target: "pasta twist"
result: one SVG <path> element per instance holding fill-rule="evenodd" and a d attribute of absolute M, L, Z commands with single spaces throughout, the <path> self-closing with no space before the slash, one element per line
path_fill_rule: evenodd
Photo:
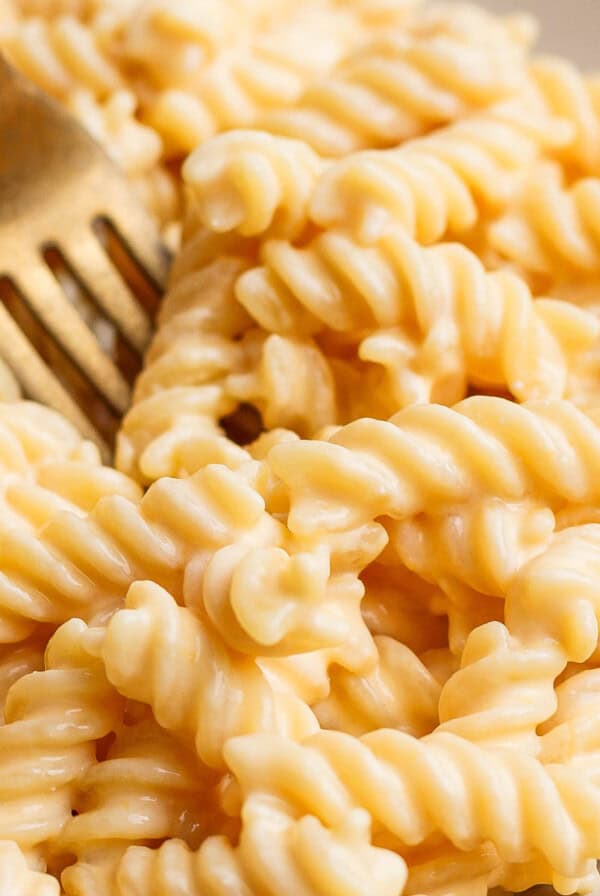
<path fill-rule="evenodd" d="M 198 240 L 192 239 L 182 252 L 173 275 L 174 284 L 167 294 L 159 315 L 159 329 L 147 355 L 146 367 L 138 379 L 134 394 L 134 405 L 124 419 L 117 441 L 116 461 L 118 468 L 146 484 L 166 475 L 180 475 L 194 472 L 209 462 L 222 462 L 235 467 L 246 461 L 247 455 L 225 439 L 216 422 L 234 410 L 238 402 L 225 391 L 223 380 L 233 370 L 245 369 L 246 349 L 233 340 L 247 328 L 248 317 L 235 300 L 233 286 L 239 274 L 248 265 L 244 257 L 219 245 L 200 246 L 200 257 L 196 251 Z M 212 263 L 205 263 L 205 256 L 220 251 L 224 254 Z M 190 254 L 189 272 L 184 266 Z"/>
<path fill-rule="evenodd" d="M 547 644 L 541 639 L 529 646 L 512 637 L 506 627 L 498 622 L 491 622 L 476 629 L 468 636 L 461 660 L 461 668 L 444 684 L 439 701 L 440 730 L 449 732 L 484 746 L 500 747 L 534 755 L 539 749 L 537 726 L 553 715 L 556 705 L 553 683 L 564 665 L 554 646 Z"/>
<path fill-rule="evenodd" d="M 597 275 L 600 269 L 600 230 L 597 223 L 600 206 L 600 179 L 591 176 L 579 179 L 570 187 L 566 187 L 562 168 L 555 163 L 538 164 L 525 182 L 516 206 L 488 228 L 490 244 L 502 259 L 514 264 L 530 276 L 542 278 L 550 285 L 568 276 Z"/>
<path fill-rule="evenodd" d="M 248 237 L 266 234 L 292 239 L 300 235 L 306 223 L 308 204 L 317 178 L 323 168 L 323 162 L 309 146 L 300 140 L 292 140 L 256 130 L 235 130 L 214 138 L 199 146 L 186 161 L 182 172 L 194 214 L 208 228 L 216 232 L 235 232 Z"/>
<path fill-rule="evenodd" d="M 184 85 L 169 83 L 144 103 L 144 120 L 160 134 L 166 145 L 168 154 L 177 157 L 189 152 L 209 137 L 223 130 L 253 125 L 261 113 L 293 103 L 312 80 L 328 73 L 360 38 L 361 33 L 355 17 L 342 7 L 316 3 L 295 10 L 283 20 L 276 20 L 263 31 L 250 36 L 242 46 L 222 49 L 213 60 Z"/>
<path fill-rule="evenodd" d="M 339 543 L 344 557 L 335 556 L 336 544 L 290 545 L 291 551 L 275 545 L 262 547 L 241 544 L 224 547 L 206 561 L 201 559 L 197 567 L 191 563 L 186 574 L 184 596 L 188 605 L 199 593 L 204 607 L 223 639 L 235 649 L 255 655 L 268 656 L 285 656 L 325 648 L 335 648 L 336 661 L 349 669 L 362 670 L 374 660 L 374 646 L 359 611 L 365 589 L 357 575 L 368 562 L 380 553 L 385 543 L 385 536 L 379 526 L 363 527 L 350 535 L 347 545 Z"/>
<path fill-rule="evenodd" d="M 0 820 L 0 838 L 14 840 L 25 849 L 40 846 L 58 836 L 71 815 L 73 788 L 78 779 L 96 760 L 95 743 L 114 729 L 122 710 L 121 701 L 106 681 L 99 662 L 94 660 L 83 650 L 81 642 L 82 623 L 72 620 L 61 628 L 50 641 L 46 654 L 46 671 L 23 676 L 10 689 L 5 702 L 5 723 L 0 729 L 0 763 L 1 775 L 0 796 L 3 807 Z"/>
<path fill-rule="evenodd" d="M 174 4 L 164 0 L 144 0 L 129 20 L 119 45 L 119 53 L 125 61 L 138 67 L 150 84 L 159 87 L 186 85 L 198 78 L 199 71 L 223 48 L 231 44 L 236 38 L 236 31 L 246 31 L 250 23 L 239 13 L 238 4 L 229 0 L 197 0 L 185 4 Z M 164 65 L 165 59 L 169 60 L 169 66 Z"/>
<path fill-rule="evenodd" d="M 21 678 L 35 671 L 42 671 L 44 667 L 44 653 L 47 641 L 46 632 L 40 632 L 18 645 L 5 645 L 0 648 L 0 722 L 4 723 L 4 708 L 7 696 L 12 685 Z"/>
<path fill-rule="evenodd" d="M 399 224 L 421 244 L 431 244 L 445 237 L 464 235 L 482 219 L 505 208 L 517 193 L 526 171 L 542 153 L 565 146 L 572 136 L 572 128 L 566 120 L 529 108 L 528 104 L 508 102 L 390 150 L 374 150 L 355 153 L 332 164 L 319 178 L 310 202 L 309 216 L 321 228 L 341 227 L 349 221 L 360 242 L 375 242 Z M 235 180 L 231 175 L 223 185 L 235 191 Z M 281 184 L 278 199 L 281 204 L 287 197 Z"/>
<path fill-rule="evenodd" d="M 379 728 L 396 728 L 418 737 L 430 733 L 438 724 L 438 703 L 441 689 L 439 683 L 424 663 L 405 645 L 389 637 L 379 636 L 374 639 L 378 653 L 378 662 L 374 671 L 367 676 L 358 676 L 341 667 L 334 667 L 331 672 L 331 690 L 327 698 L 314 706 L 314 712 L 322 728 L 343 731 L 357 737 Z"/>
<path fill-rule="evenodd" d="M 58 882 L 55 878 L 45 874 L 29 870 L 25 858 L 16 843 L 9 841 L 1 841 L 0 846 L 0 892 L 5 896 L 59 896 L 60 887 Z"/>
<path fill-rule="evenodd" d="M 460 600 L 460 592 L 465 589 L 481 595 L 503 599 L 516 573 L 550 540 L 556 526 L 555 516 L 549 509 L 534 502 L 520 501 L 513 505 L 494 497 L 475 501 L 441 517 L 424 514 L 419 517 L 388 523 L 386 527 L 390 540 L 390 546 L 397 561 L 407 565 L 411 570 L 444 590 L 445 594 Z"/>
<path fill-rule="evenodd" d="M 180 841 L 168 841 L 157 851 L 134 847 L 126 853 L 118 872 L 115 896 L 175 896 L 179 892 L 197 896 L 210 892 L 216 896 L 226 896 L 230 893 L 243 893 L 248 896 L 276 896 L 283 893 L 293 896 L 329 896 L 334 893 L 362 896 L 375 892 L 380 896 L 400 896 L 407 874 L 402 859 L 390 852 L 370 845 L 368 813 L 356 809 L 335 829 L 326 829 L 312 816 L 296 817 L 276 800 L 255 796 L 247 800 L 242 811 L 243 827 L 239 845 L 233 848 L 226 838 L 209 837 L 195 855 Z"/>
<path fill-rule="evenodd" d="M 4 49 L 12 62 L 39 87 L 59 99 L 67 99 L 76 88 L 85 88 L 98 98 L 105 97 L 122 86 L 122 79 L 117 67 L 100 45 L 93 30 L 84 23 L 69 15 L 64 15 L 53 21 L 35 18 L 21 20 L 4 41 Z"/>
<path fill-rule="evenodd" d="M 568 402 L 531 402 L 521 405 L 488 396 L 472 396 L 452 409 L 430 405 L 407 408 L 389 421 L 358 420 L 337 431 L 328 442 L 302 441 L 276 445 L 269 454 L 269 464 L 286 485 L 292 502 L 287 524 L 294 533 L 344 531 L 383 515 L 402 520 L 425 511 L 436 515 L 480 497 L 492 496 L 508 502 L 536 501 L 553 510 L 597 500 L 600 438 L 596 413 L 584 413 Z M 540 528 L 545 542 L 548 529 Z"/>
<path fill-rule="evenodd" d="M 33 587 L 27 594 L 13 578 L 20 565 L 27 569 L 32 583 L 44 577 L 43 554 L 34 536 L 44 525 L 61 514 L 67 514 L 73 530 L 102 497 L 120 495 L 136 502 L 140 495 L 139 487 L 125 476 L 101 465 L 96 449 L 85 443 L 66 425 L 61 433 L 62 418 L 52 412 L 44 413 L 34 406 L 15 406 L 14 420 L 6 426 L 0 421 L 0 442 L 4 442 L 3 448 L 10 451 L 15 471 L 5 472 L 0 482 L 0 507 L 2 512 L 0 525 L 2 570 L 0 574 L 0 644 L 19 642 L 29 636 L 43 623 L 58 624 L 70 618 L 74 608 L 61 588 L 70 580 L 69 572 L 64 569 L 49 589 Z M 36 422 L 47 422 L 46 455 L 28 460 L 27 452 L 34 447 L 32 429 Z M 100 615 L 114 609 L 114 598 L 104 605 L 99 598 L 94 603 L 92 582 L 88 582 L 89 603 L 87 609 Z M 35 570 L 34 557 L 42 563 L 41 567 Z M 40 438 L 36 451 L 42 450 L 44 440 Z M 52 445 L 52 426 L 58 440 Z M 61 537 L 68 540 L 69 534 L 66 528 Z"/>
<path fill-rule="evenodd" d="M 600 541 L 600 528 L 597 523 L 565 530 L 557 534 L 545 552 L 532 560 L 516 579 L 507 597 L 505 611 L 506 625 L 515 636 L 532 643 L 550 643 L 562 658 L 564 667 L 568 661 L 583 663 L 596 651 L 598 644 L 598 614 L 600 610 L 597 595 L 597 582 L 600 571 L 598 548 Z"/>
<path fill-rule="evenodd" d="M 181 598 L 185 566 L 193 556 L 208 556 L 220 547 L 236 541 L 278 545 L 284 534 L 284 527 L 265 512 L 263 499 L 246 479 L 223 468 L 210 467 L 187 481 L 163 480 L 150 489 L 139 504 L 119 495 L 107 495 L 98 502 L 91 513 L 84 515 L 67 512 L 54 514 L 36 536 L 25 531 L 9 532 L 2 544 L 2 575 L 0 579 L 0 602 L 21 608 L 33 607 L 33 612 L 52 618 L 67 618 L 78 615 L 91 621 L 100 621 L 121 604 L 130 584 L 139 579 L 152 579 Z"/>
<path fill-rule="evenodd" d="M 425 17 L 405 33 L 393 32 L 376 38 L 368 45 L 351 53 L 330 77 L 311 84 L 291 109 L 275 111 L 258 118 L 258 125 L 270 132 L 304 140 L 321 155 L 330 157 L 341 156 L 359 149 L 392 146 L 496 101 L 517 91 L 524 84 L 522 34 L 516 39 L 509 25 L 473 7 L 463 6 L 461 14 L 442 15 L 439 19 Z"/>
<path fill-rule="evenodd" d="M 3 472 L 14 472 L 19 474 L 30 471 L 31 467 L 50 460 L 67 460 L 94 463 L 99 463 L 99 452 L 92 443 L 83 439 L 74 426 L 58 413 L 41 405 L 27 401 L 0 403 L 0 455 Z"/>
<path fill-rule="evenodd" d="M 424 249 L 399 229 L 374 247 L 363 247 L 342 231 L 329 231 L 317 237 L 306 248 L 297 248 L 284 241 L 267 241 L 262 249 L 263 266 L 243 273 L 236 284 L 237 299 L 264 330 L 287 336 L 314 336 L 328 331 L 358 333 L 356 351 L 361 361 L 379 365 L 386 377 L 379 388 L 391 392 L 397 408 L 418 400 L 452 403 L 465 395 L 467 379 L 479 386 L 508 388 L 519 400 L 567 397 L 595 387 L 585 379 L 587 370 L 580 358 L 595 347 L 598 337 L 598 322 L 593 316 L 565 302 L 533 299 L 525 281 L 506 270 L 488 274 L 476 255 L 462 245 L 444 244 Z"/>
<path fill-rule="evenodd" d="M 56 846 L 67 855 L 75 854 L 78 860 L 62 873 L 62 884 L 68 896 L 79 896 L 84 893 L 110 894 L 114 892 L 114 874 L 120 858 L 130 845 L 142 843 L 159 843 L 167 837 L 183 837 L 196 847 L 208 833 L 219 829 L 215 799 L 216 779 L 198 763 L 194 754 L 171 739 L 152 720 L 143 720 L 121 728 L 105 759 L 93 765 L 79 781 L 79 795 L 75 803 L 78 814 L 70 818 Z"/>
<path fill-rule="evenodd" d="M 560 159 L 570 167 L 581 174 L 593 174 L 597 172 L 600 161 L 600 97 L 597 77 L 584 75 L 569 61 L 556 57 L 540 57 L 531 62 L 529 68 L 529 76 L 535 99 L 542 102 L 551 112 L 570 121 L 575 129 L 574 138 L 559 155 Z"/>
<path fill-rule="evenodd" d="M 246 799 L 257 793 L 281 799 L 298 814 L 314 813 L 325 826 L 338 825 L 354 807 L 366 808 L 373 819 L 374 830 L 402 849 L 422 843 L 435 833 L 442 833 L 460 850 L 472 850 L 490 840 L 503 861 L 526 864 L 534 853 L 542 856 L 554 870 L 555 880 L 586 875 L 598 851 L 599 827 L 592 823 L 600 798 L 593 780 L 593 753 L 597 748 L 597 733 L 592 725 L 586 744 L 571 763 L 542 765 L 538 760 L 517 751 L 485 749 L 449 733 L 437 732 L 419 740 L 394 730 L 379 730 L 358 739 L 342 733 L 321 732 L 299 745 L 268 735 L 254 735 L 230 740 L 225 749 L 226 758 Z"/>
<path fill-rule="evenodd" d="M 222 767 L 222 747 L 230 736 L 257 731 L 280 733 L 291 739 L 301 739 L 317 729 L 316 721 L 304 704 L 275 689 L 255 661 L 229 650 L 207 620 L 199 618 L 187 609 L 178 606 L 167 592 L 148 582 L 137 582 L 130 589 L 123 610 L 117 611 L 105 629 L 89 629 L 87 638 L 93 652 L 102 658 L 109 680 L 123 696 L 149 704 L 157 721 L 163 728 L 190 739 L 204 762 L 215 768 Z"/>

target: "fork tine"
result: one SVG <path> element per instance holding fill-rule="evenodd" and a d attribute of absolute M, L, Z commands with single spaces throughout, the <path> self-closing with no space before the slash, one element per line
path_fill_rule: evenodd
<path fill-rule="evenodd" d="M 131 293 L 93 233 L 82 228 L 71 238 L 62 239 L 59 246 L 69 263 L 84 285 L 131 345 L 141 353 L 147 347 L 151 334 L 151 325 L 148 318 Z"/>
<path fill-rule="evenodd" d="M 28 303 L 47 330 L 92 381 L 116 411 L 124 413 L 128 406 L 130 398 L 130 388 L 118 369 L 102 350 L 97 340 L 71 304 L 47 265 L 33 256 L 21 265 L 12 277 Z"/>
<path fill-rule="evenodd" d="M 121 202 L 113 207 L 106 216 L 127 245 L 134 257 L 145 270 L 159 289 L 165 288 L 170 262 L 170 256 L 165 247 L 161 245 L 157 237 L 156 227 L 141 205 L 138 207 L 136 203 L 131 203 L 126 206 Z"/>
<path fill-rule="evenodd" d="M 108 462 L 110 458 L 110 451 L 105 441 L 72 399 L 56 377 L 42 360 L 4 306 L 0 302 L 0 355 L 5 359 L 28 396 L 59 411 L 76 426 L 84 436 L 92 440 L 98 445 L 104 461 Z"/>

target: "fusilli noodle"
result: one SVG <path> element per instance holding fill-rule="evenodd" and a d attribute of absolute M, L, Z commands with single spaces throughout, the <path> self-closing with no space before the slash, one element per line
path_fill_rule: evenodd
<path fill-rule="evenodd" d="M 360 48 L 346 58 L 340 67 L 327 79 L 315 82 L 306 89 L 293 108 L 270 113 L 258 118 L 259 126 L 270 132 L 304 140 L 322 156 L 341 156 L 358 149 L 392 146 L 517 92 L 524 82 L 522 34 L 514 35 L 509 25 L 474 7 L 464 6 L 459 16 L 449 6 L 447 15 L 423 19 L 405 34 L 393 33 L 376 37 L 371 44 Z"/>
<path fill-rule="evenodd" d="M 256 796 L 247 800 L 242 811 L 243 827 L 239 844 L 234 848 L 226 838 L 208 838 L 197 853 L 193 855 L 181 841 L 169 841 L 157 851 L 139 848 L 130 849 L 122 861 L 117 877 L 116 896 L 175 896 L 180 885 L 192 896 L 199 896 L 209 892 L 215 896 L 226 896 L 230 893 L 243 893 L 248 896 L 277 896 L 281 893 L 296 893 L 302 896 L 329 896 L 333 893 L 367 896 L 375 890 L 379 896 L 395 896 L 402 891 L 407 874 L 401 857 L 369 844 L 369 814 L 360 810 L 351 811 L 335 829 L 326 828 L 313 816 L 297 817 L 276 800 Z"/>

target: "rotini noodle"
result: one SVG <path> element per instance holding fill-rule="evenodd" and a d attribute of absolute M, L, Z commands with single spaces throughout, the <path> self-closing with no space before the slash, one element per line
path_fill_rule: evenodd
<path fill-rule="evenodd" d="M 517 751 L 486 749 L 446 732 L 436 732 L 419 740 L 394 730 L 380 730 L 359 738 L 336 732 L 320 732 L 299 746 L 270 735 L 253 735 L 229 741 L 224 752 L 246 799 L 257 793 L 279 798 L 299 814 L 314 813 L 325 826 L 337 825 L 356 807 L 366 808 L 373 819 L 374 830 L 394 838 L 399 848 L 419 845 L 436 832 L 444 833 L 457 848 L 468 851 L 491 840 L 502 860 L 518 864 L 530 861 L 532 852 L 540 854 L 552 867 L 556 881 L 587 875 L 598 852 L 598 826 L 589 823 L 599 799 L 592 772 L 597 736 L 593 730 L 570 762 L 542 765 L 537 759 Z"/>
<path fill-rule="evenodd" d="M 557 281 L 564 280 L 567 275 L 597 275 L 600 269 L 600 230 L 597 223 L 600 206 L 600 179 L 591 176 L 579 179 L 570 188 L 565 185 L 563 169 L 555 163 L 539 164 L 527 178 L 515 208 L 490 226 L 489 237 L 491 245 L 503 259 L 514 264 L 529 275 L 544 279 L 550 286 Z"/>
<path fill-rule="evenodd" d="M 524 84 L 522 34 L 516 40 L 509 25 L 473 7 L 465 6 L 459 16 L 451 14 L 417 20 L 417 27 L 406 32 L 377 36 L 372 43 L 348 56 L 331 77 L 310 84 L 292 109 L 273 112 L 258 118 L 259 126 L 270 132 L 305 140 L 311 147 L 324 156 L 341 156 L 358 149 L 392 146 L 517 92 Z"/>
<path fill-rule="evenodd" d="M 197 618 L 187 609 L 178 606 L 168 593 L 150 583 L 138 582 L 131 587 L 123 610 L 117 611 L 105 629 L 90 629 L 87 636 L 92 651 L 102 658 L 110 681 L 124 696 L 150 705 L 157 721 L 163 728 L 189 738 L 203 761 L 216 768 L 222 767 L 222 746 L 230 736 L 256 731 L 275 732 L 292 739 L 301 739 L 316 730 L 316 721 L 304 704 L 276 691 L 254 660 L 229 650 L 207 620 Z"/>
<path fill-rule="evenodd" d="M 100 663 L 87 655 L 81 645 L 81 624 L 74 619 L 61 628 L 49 643 L 46 654 L 46 672 L 34 672 L 19 679 L 10 689 L 5 704 L 5 724 L 0 727 L 0 761 L 2 782 L 0 792 L 3 807 L 0 822 L 0 838 L 12 839 L 25 848 L 41 846 L 58 836 L 71 815 L 73 789 L 80 775 L 96 762 L 95 743 L 113 730 L 122 710 L 121 701 L 105 679 Z"/>
<path fill-rule="evenodd" d="M 19 69 L 45 91 L 59 98 L 67 99 L 75 88 L 86 88 L 95 96 L 102 98 L 122 86 L 122 80 L 117 68 L 97 44 L 93 31 L 84 24 L 71 16 L 64 15 L 51 22 L 38 18 L 24 19 L 4 43 L 4 47 L 9 57 Z"/>
<path fill-rule="evenodd" d="M 349 220 L 361 242 L 374 242 L 399 223 L 422 244 L 434 243 L 447 236 L 461 236 L 470 231 L 481 218 L 506 208 L 517 192 L 526 171 L 544 151 L 567 145 L 572 133 L 569 121 L 538 113 L 525 105 L 507 103 L 439 130 L 428 136 L 408 142 L 398 149 L 371 151 L 353 154 L 333 164 L 319 179 L 310 202 L 310 219 L 323 228 L 344 226 Z"/>
<path fill-rule="evenodd" d="M 263 33 L 258 33 L 241 48 L 225 48 L 184 87 L 173 84 L 160 90 L 144 104 L 144 120 L 159 133 L 165 142 L 169 155 L 180 156 L 194 149 L 198 144 L 222 130 L 253 125 L 262 112 L 292 104 L 312 80 L 329 72 L 357 40 L 357 23 L 342 9 L 333 9 L 325 5 L 309 5 L 305 8 L 298 9 L 283 22 L 276 22 Z"/>
<path fill-rule="evenodd" d="M 369 840 L 370 821 L 366 812 L 354 810 L 334 829 L 326 829 L 312 816 L 297 817 L 277 801 L 259 796 L 247 800 L 242 811 L 243 828 L 239 844 L 234 848 L 226 838 L 208 838 L 196 854 L 190 852 L 182 841 L 169 841 L 157 851 L 139 848 L 130 849 L 122 861 L 117 877 L 116 896 L 175 896 L 181 886 L 189 896 L 199 896 L 209 892 L 215 896 L 227 896 L 231 893 L 243 893 L 248 896 L 277 896 L 283 892 L 292 896 L 329 896 L 334 893 L 362 896 L 377 892 L 378 896 L 398 896 L 403 890 L 406 873 L 402 858 L 388 851 L 371 846 Z"/>
<path fill-rule="evenodd" d="M 24 857 L 16 843 L 9 841 L 0 841 L 0 892 L 6 896 L 59 896 L 60 889 L 58 881 L 53 877 L 45 874 L 30 870 Z"/>
<path fill-rule="evenodd" d="M 316 180 L 323 167 L 323 162 L 308 145 L 299 140 L 292 140 L 255 130 L 234 130 L 206 142 L 196 149 L 186 161 L 182 172 L 188 191 L 188 198 L 194 213 L 205 226 L 216 233 L 234 231 L 243 236 L 269 235 L 292 239 L 299 236 L 306 223 L 309 203 Z"/>
<path fill-rule="evenodd" d="M 337 531 L 358 526 L 383 514 L 399 520 L 422 512 L 441 513 L 477 497 L 492 496 L 508 502 L 540 500 L 542 506 L 558 510 L 567 505 L 596 501 L 600 444 L 595 412 L 584 413 L 568 402 L 530 402 L 520 406 L 502 399 L 474 395 L 451 409 L 438 406 L 416 406 L 402 411 L 389 422 L 367 420 L 357 421 L 338 430 L 328 442 L 299 441 L 275 445 L 269 456 L 269 464 L 290 490 L 291 508 L 287 524 L 294 533 Z M 548 528 L 540 527 L 544 538 Z"/>
<path fill-rule="evenodd" d="M 69 820 L 56 847 L 77 857 L 77 861 L 62 873 L 62 883 L 68 896 L 90 893 L 109 896 L 113 891 L 115 870 L 121 857 L 131 844 L 161 843 L 167 837 L 183 837 L 195 847 L 209 833 L 220 828 L 215 803 L 216 778 L 198 763 L 194 754 L 171 739 L 151 720 L 143 720 L 121 728 L 105 759 L 95 764 L 80 778 L 75 803 L 78 814 Z"/>

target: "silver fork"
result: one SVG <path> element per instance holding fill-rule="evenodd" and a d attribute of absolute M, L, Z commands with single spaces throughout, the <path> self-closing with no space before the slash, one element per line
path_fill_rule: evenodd
<path fill-rule="evenodd" d="M 87 436 L 93 438 L 108 456 L 108 440 L 103 433 L 98 408 L 104 406 L 117 418 L 129 407 L 130 387 L 126 376 L 100 343 L 98 337 L 69 298 L 49 261 L 51 257 L 61 256 L 75 280 L 113 326 L 128 350 L 140 355 L 151 338 L 151 318 L 127 284 L 98 235 L 97 222 L 107 222 L 157 291 L 165 284 L 169 255 L 161 244 L 155 226 L 122 175 L 86 131 L 57 104 L 22 77 L 0 56 L 0 283 L 4 285 L 0 307 L 0 354 L 13 372 L 27 396 L 59 410 Z M 61 372 L 60 356 L 71 364 L 86 388 L 74 387 Z M 35 334 L 27 322 L 36 324 Z"/>

